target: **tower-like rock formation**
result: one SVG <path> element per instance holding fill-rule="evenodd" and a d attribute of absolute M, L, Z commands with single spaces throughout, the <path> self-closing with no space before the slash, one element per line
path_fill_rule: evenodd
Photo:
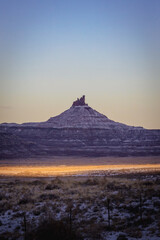
<path fill-rule="evenodd" d="M 85 103 L 85 95 L 84 95 L 79 99 L 78 97 L 77 100 L 73 102 L 72 106 L 80 106 L 89 105 Z"/>
<path fill-rule="evenodd" d="M 160 130 L 150 130 L 139 127 L 128 126 L 128 125 L 116 122 L 110 119 L 92 108 L 85 103 L 85 95 L 75 101 L 74 101 L 71 107 L 57 116 L 51 118 L 44 122 L 17 124 L 0 124 L 0 158 L 34 157 L 45 156 L 65 155 L 70 156 L 70 155 L 91 156 L 137 156 L 156 155 L 160 155 Z"/>

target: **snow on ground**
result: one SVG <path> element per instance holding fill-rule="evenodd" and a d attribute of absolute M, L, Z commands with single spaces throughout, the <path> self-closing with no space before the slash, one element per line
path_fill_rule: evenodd
<path fill-rule="evenodd" d="M 100 235 L 95 239 L 112 240 L 117 240 L 120 235 L 125 235 L 127 239 L 132 240 L 138 239 L 147 240 L 160 240 L 160 174 L 154 171 L 153 174 L 144 172 L 135 174 L 132 172 L 125 175 L 103 176 L 99 175 L 93 176 L 73 176 L 57 178 L 37 179 L 30 178 L 26 179 L 21 178 L 5 179 L 1 178 L 0 191 L 0 234 L 7 237 L 11 240 L 13 235 L 18 240 L 23 239 L 24 231 L 24 216 L 26 217 L 27 229 L 38 226 L 39 222 L 46 218 L 52 217 L 53 219 L 66 221 L 68 225 L 69 214 L 72 214 L 73 228 L 80 229 L 84 239 L 89 240 L 94 238 L 96 233 Z M 108 207 L 107 202 L 110 198 L 110 203 L 109 207 L 110 213 L 110 230 L 108 227 L 109 222 L 108 217 Z"/>

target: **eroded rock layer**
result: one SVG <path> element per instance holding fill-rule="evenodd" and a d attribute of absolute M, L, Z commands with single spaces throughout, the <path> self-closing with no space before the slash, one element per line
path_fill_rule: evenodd
<path fill-rule="evenodd" d="M 16 124 L 0 124 L 0 158 L 34 157 L 44 156 L 65 155 L 94 156 L 137 156 L 160 155 L 160 130 L 149 130 L 139 127 L 134 127 L 112 121 L 102 114 L 94 110 L 85 103 L 85 98 L 83 97 L 79 100 L 75 101 L 71 108 L 70 108 L 56 117 L 51 117 L 47 122 Z"/>

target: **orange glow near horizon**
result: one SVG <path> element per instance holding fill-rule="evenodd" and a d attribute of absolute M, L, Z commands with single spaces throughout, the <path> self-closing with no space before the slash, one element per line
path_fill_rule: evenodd
<path fill-rule="evenodd" d="M 77 175 L 81 174 L 100 173 L 106 173 L 103 171 L 110 172 L 115 171 L 119 172 L 126 173 L 127 169 L 129 174 L 129 172 L 142 171 L 159 171 L 160 169 L 160 164 L 144 164 L 146 165 L 139 164 L 135 164 L 133 165 L 88 165 L 74 166 L 76 165 L 68 166 L 64 165 L 54 166 L 4 166 L 0 167 L 0 176 L 4 176 L 25 177 L 47 177 L 62 176 Z"/>

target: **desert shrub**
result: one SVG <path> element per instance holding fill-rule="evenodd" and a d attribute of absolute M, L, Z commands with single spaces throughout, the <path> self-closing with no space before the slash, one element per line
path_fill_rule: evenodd
<path fill-rule="evenodd" d="M 20 206 L 22 204 L 34 203 L 34 201 L 30 196 L 27 195 L 23 196 L 19 201 Z"/>
<path fill-rule="evenodd" d="M 160 178 L 156 178 L 155 183 L 155 184 L 160 185 Z"/>
<path fill-rule="evenodd" d="M 74 189 L 73 189 L 69 191 L 69 194 L 74 195 L 74 194 L 78 194 L 78 191 Z"/>
<path fill-rule="evenodd" d="M 71 230 L 68 225 L 61 221 L 56 221 L 52 219 L 51 219 L 41 222 L 40 225 L 34 230 L 33 230 L 29 233 L 28 234 L 27 239 L 30 240 L 51 240 L 81 240 L 82 238 L 80 235 L 73 230 L 71 232 Z"/>
<path fill-rule="evenodd" d="M 84 186 L 90 185 L 88 186 L 97 185 L 98 184 L 98 180 L 95 178 L 88 178 L 87 180 L 82 183 L 82 185 L 86 185 Z"/>
<path fill-rule="evenodd" d="M 55 184 L 48 184 L 45 188 L 45 190 L 48 190 L 59 189 L 59 186 Z"/>
<path fill-rule="evenodd" d="M 145 186 L 152 186 L 154 183 L 150 181 L 144 181 L 142 184 Z"/>
<path fill-rule="evenodd" d="M 0 213 L 4 212 L 12 208 L 12 205 L 10 201 L 6 200 L 2 200 L 0 203 Z"/>
<path fill-rule="evenodd" d="M 36 185 L 34 186 L 40 185 L 44 185 L 46 183 L 44 181 L 40 180 L 35 180 L 28 183 L 30 185 Z"/>
<path fill-rule="evenodd" d="M 154 201 L 154 207 L 160 207 L 160 201 L 158 200 L 156 201 Z"/>
<path fill-rule="evenodd" d="M 102 232 L 106 230 L 103 225 L 102 226 L 99 222 L 98 225 L 93 218 L 93 220 L 91 219 L 87 221 L 86 222 L 83 229 L 86 237 L 86 239 L 102 239 L 101 234 Z"/>
<path fill-rule="evenodd" d="M 99 210 L 97 206 L 96 205 L 93 209 L 93 212 L 98 212 Z"/>
<path fill-rule="evenodd" d="M 11 181 L 7 183 L 7 186 L 11 186 L 19 183 L 19 180 L 14 180 L 16 181 Z"/>
<path fill-rule="evenodd" d="M 24 212 L 22 211 L 20 212 L 15 213 L 11 216 L 13 216 L 13 218 L 17 218 L 22 217 L 24 216 Z"/>
<path fill-rule="evenodd" d="M 0 202 L 1 200 L 6 198 L 5 195 L 6 194 L 0 193 Z"/>
<path fill-rule="evenodd" d="M 51 181 L 51 184 L 61 185 L 63 182 L 59 177 L 57 177 Z"/>
<path fill-rule="evenodd" d="M 148 229 L 151 234 L 155 234 L 156 230 L 156 228 L 155 227 L 151 227 Z"/>
<path fill-rule="evenodd" d="M 113 190 L 111 191 L 116 190 L 117 190 L 117 188 L 115 184 L 115 182 L 110 182 L 108 183 L 107 184 L 107 189 L 109 190 Z M 119 187 L 118 186 L 118 188 L 119 188 Z"/>
<path fill-rule="evenodd" d="M 0 236 L 0 240 L 8 240 L 8 238 L 4 236 Z"/>
<path fill-rule="evenodd" d="M 154 220 L 152 216 L 150 215 L 148 216 L 144 216 L 142 220 L 143 227 L 148 227 L 151 223 L 152 225 L 152 223 Z"/>
<path fill-rule="evenodd" d="M 3 233 L 0 235 L 0 240 L 7 240 L 12 239 L 10 240 L 14 240 L 17 238 L 13 238 L 13 234 L 9 231 L 7 231 Z"/>
<path fill-rule="evenodd" d="M 55 194 L 42 194 L 38 197 L 42 200 L 52 200 L 59 199 L 59 196 Z"/>
<path fill-rule="evenodd" d="M 135 229 L 134 228 L 130 229 L 130 231 L 128 233 L 129 236 L 135 238 L 141 238 L 142 237 L 142 233 L 140 229 Z"/>
<path fill-rule="evenodd" d="M 40 207 L 33 210 L 33 214 L 36 216 L 39 216 L 41 213 L 41 208 Z"/>
<path fill-rule="evenodd" d="M 118 235 L 117 240 L 128 240 L 128 238 L 123 234 L 119 234 L 119 237 Z"/>
<path fill-rule="evenodd" d="M 137 202 L 137 205 L 132 205 L 126 206 L 126 210 L 129 210 L 127 211 L 133 214 L 137 214 L 139 211 L 139 206 Z"/>

